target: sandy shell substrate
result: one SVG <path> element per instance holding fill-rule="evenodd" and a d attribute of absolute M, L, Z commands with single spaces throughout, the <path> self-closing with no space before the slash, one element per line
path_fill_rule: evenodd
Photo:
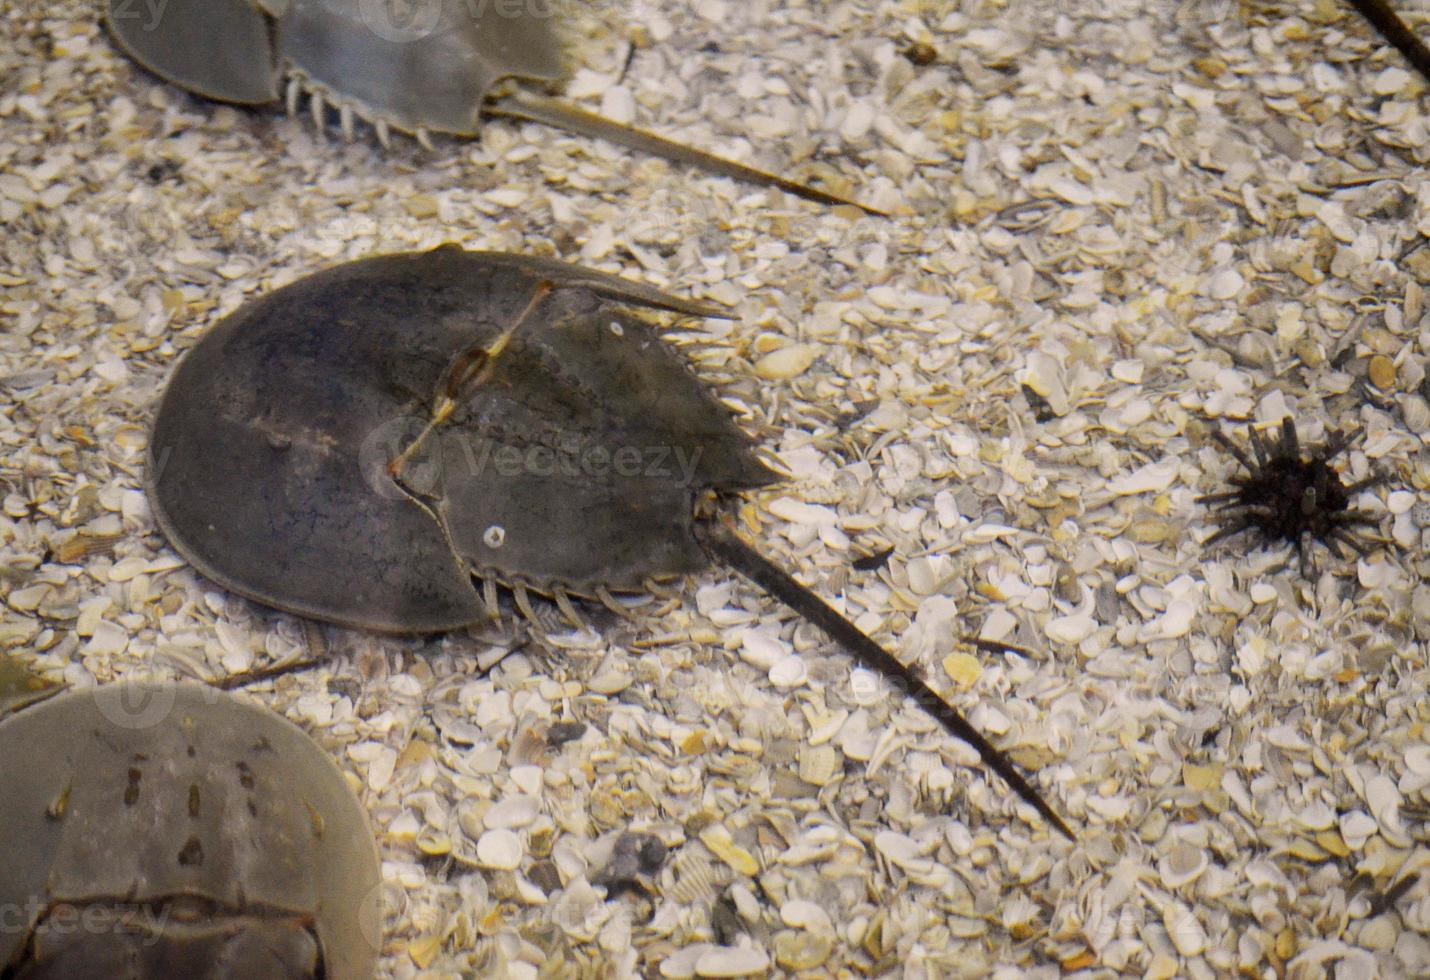
<path fill-rule="evenodd" d="M 112 47 L 88 1 L 13 4 L 0 22 L 0 645 L 75 686 L 139 676 L 220 676 L 322 650 L 323 667 L 252 687 L 246 694 L 305 726 L 349 772 L 381 841 L 388 913 L 384 977 L 867 976 L 1423 977 L 1430 973 L 1427 517 L 1430 178 L 1427 86 L 1340 4 L 840 2 L 604 1 L 574 16 L 572 95 L 591 107 L 780 172 L 820 179 L 894 212 L 888 220 L 831 210 L 535 126 L 491 123 L 480 142 L 342 139 L 334 124 L 204 103 L 138 70 Z M 207 327 L 248 298 L 339 260 L 448 242 L 562 257 L 730 308 L 737 319 L 679 324 L 698 367 L 791 476 L 738 513 L 748 535 L 925 674 L 1026 770 L 1080 835 L 1076 847 L 1052 833 L 960 744 L 805 624 L 727 573 L 711 572 L 641 606 L 635 623 L 603 616 L 502 657 L 521 637 L 512 628 L 406 641 L 313 626 L 215 590 L 178 558 L 157 532 L 141 488 L 146 435 L 161 381 Z M 1389 477 L 1356 498 L 1386 542 L 1359 560 L 1319 560 L 1308 582 L 1284 551 L 1202 543 L 1216 530 L 1197 498 L 1239 471 L 1209 433 L 1291 416 L 1311 444 L 1339 426 L 1361 437 L 1336 463 L 1350 479 Z M 1035 655 L 991 652 L 957 642 L 962 632 L 1020 645 Z M 892 547 L 887 565 L 861 572 L 852 561 Z"/>

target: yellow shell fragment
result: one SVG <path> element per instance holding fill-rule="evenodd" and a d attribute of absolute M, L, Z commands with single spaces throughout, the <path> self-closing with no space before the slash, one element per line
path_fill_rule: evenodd
<path fill-rule="evenodd" d="M 410 941 L 407 947 L 408 955 L 419 969 L 427 969 L 435 958 L 441 947 L 441 937 L 434 934 L 429 934 Z"/>
<path fill-rule="evenodd" d="M 787 970 L 810 970 L 823 965 L 833 951 L 833 938 L 826 934 L 806 931 L 783 930 L 774 936 L 775 959 L 778 965 Z"/>
<path fill-rule="evenodd" d="M 975 684 L 981 675 L 982 671 L 982 664 L 976 657 L 967 653 L 955 652 L 944 658 L 943 663 L 944 670 L 951 680 L 962 689 L 967 690 Z"/>
<path fill-rule="evenodd" d="M 759 870 L 758 862 L 752 855 L 734 842 L 728 829 L 722 824 L 710 824 L 700 832 L 700 840 L 708 849 L 738 873 L 748 876 L 754 876 Z"/>
<path fill-rule="evenodd" d="M 1381 354 L 1371 357 L 1368 366 L 1368 375 L 1372 383 L 1382 389 L 1389 389 L 1394 387 L 1396 379 L 1396 369 L 1393 361 L 1387 356 Z"/>
<path fill-rule="evenodd" d="M 1218 764 L 1204 765 L 1197 765 L 1188 763 L 1183 765 L 1183 781 L 1188 788 L 1199 791 L 1205 791 L 1213 789 L 1220 785 L 1222 774 L 1222 766 Z"/>
<path fill-rule="evenodd" d="M 760 377 L 767 380 L 784 380 L 798 376 L 810 367 L 819 354 L 819 348 L 806 344 L 795 344 L 774 351 L 760 358 L 754 365 L 754 371 Z"/>

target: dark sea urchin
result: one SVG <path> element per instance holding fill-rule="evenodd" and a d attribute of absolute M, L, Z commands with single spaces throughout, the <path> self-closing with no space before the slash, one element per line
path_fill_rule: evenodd
<path fill-rule="evenodd" d="M 1245 531 L 1257 534 L 1267 546 L 1285 541 L 1296 545 L 1303 573 L 1308 566 L 1308 539 L 1319 539 L 1329 549 L 1332 543 L 1363 556 L 1368 543 L 1354 533 L 1353 528 L 1376 523 L 1372 515 L 1349 507 L 1354 494 L 1383 480 L 1378 474 L 1346 485 L 1329 462 L 1346 449 L 1352 439 L 1345 433 L 1332 430 L 1327 443 L 1303 457 L 1293 420 L 1288 416 L 1282 419 L 1280 440 L 1251 428 L 1250 439 L 1254 460 L 1219 429 L 1212 431 L 1213 438 L 1233 455 L 1247 473 L 1229 478 L 1236 489 L 1199 497 L 1197 502 L 1212 504 L 1220 529 L 1204 543 L 1209 544 Z"/>

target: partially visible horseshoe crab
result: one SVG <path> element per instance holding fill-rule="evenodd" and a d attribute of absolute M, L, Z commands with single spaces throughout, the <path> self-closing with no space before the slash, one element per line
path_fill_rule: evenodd
<path fill-rule="evenodd" d="M 355 117 L 370 122 L 385 145 L 391 128 L 413 134 L 426 144 L 429 131 L 475 137 L 482 112 L 541 122 L 735 178 L 775 187 L 824 204 L 851 204 L 873 214 L 885 213 L 840 195 L 700 151 L 587 112 L 571 104 L 523 88 L 500 88 L 505 79 L 551 84 L 565 75 L 560 46 L 553 23 L 562 3 L 554 0 L 309 0 L 106 0 L 106 21 L 119 46 L 141 65 L 173 84 L 217 101 L 255 105 L 277 102 L 285 96 L 292 114 L 303 91 L 310 95 L 314 119 L 322 126 L 326 105 L 337 107 L 345 134 L 351 135 Z"/>
<path fill-rule="evenodd" d="M 696 572 L 718 558 L 805 616 L 874 668 L 892 675 L 1062 833 L 1072 834 L 1011 763 L 928 686 L 850 622 L 760 555 L 714 515 L 722 496 L 775 481 L 727 412 L 633 306 L 715 317 L 719 311 L 605 274 L 561 263 L 508 254 L 467 252 L 450 244 L 428 252 L 387 255 L 335 266 L 255 300 L 217 324 L 179 363 L 162 398 L 149 446 L 148 491 L 158 523 L 175 547 L 205 575 L 232 591 L 295 613 L 352 626 L 411 633 L 448 630 L 478 622 L 496 608 L 496 582 L 507 586 L 530 618 L 529 589 L 551 596 L 573 619 L 572 593 L 614 603 L 610 591 L 640 591 L 650 579 Z"/>
<path fill-rule="evenodd" d="M 300 729 L 272 713 L 199 684 L 123 683 L 61 694 L 0 719 L 0 881 L 0 977 L 11 980 L 119 977 L 135 980 L 254 977 L 282 980 L 364 980 L 374 973 L 381 935 L 379 859 L 365 815 L 331 759 Z"/>

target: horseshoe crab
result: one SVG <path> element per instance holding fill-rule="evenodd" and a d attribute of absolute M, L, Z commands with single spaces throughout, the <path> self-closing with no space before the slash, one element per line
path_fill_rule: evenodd
<path fill-rule="evenodd" d="M 736 569 L 818 626 L 873 668 L 893 676 L 1063 834 L 1072 834 L 1008 760 L 929 687 L 864 633 L 743 541 L 717 515 L 722 498 L 778 479 L 753 453 L 752 443 L 654 326 L 628 308 L 641 307 L 714 318 L 724 312 L 605 274 L 554 261 L 445 246 L 426 252 L 386 255 L 342 264 L 299 280 L 245 305 L 212 328 L 179 362 L 162 397 L 150 442 L 146 485 L 158 524 L 176 549 L 210 580 L 261 603 L 347 626 L 408 633 L 446 631 L 480 622 L 497 608 L 497 583 L 505 584 L 530 620 L 529 590 L 551 596 L 569 617 L 579 620 L 569 596 L 594 597 L 614 606 L 613 591 L 641 591 L 651 579 L 699 572 L 714 558 Z"/>
<path fill-rule="evenodd" d="M 483 112 L 539 122 L 738 179 L 777 188 L 823 204 L 849 204 L 876 215 L 885 213 L 846 197 L 679 144 L 583 110 L 561 100 L 501 83 L 511 80 L 550 84 L 565 76 L 555 20 L 560 0 L 410 0 L 405 4 L 375 0 L 106 0 L 106 23 L 122 51 L 164 80 L 209 99 L 258 106 L 286 99 L 289 114 L 296 113 L 302 93 L 309 93 L 314 121 L 321 127 L 329 104 L 338 110 L 344 134 L 351 138 L 355 118 L 371 123 L 385 146 L 391 129 L 412 134 L 429 147 L 429 132 L 475 137 Z"/>
<path fill-rule="evenodd" d="M 365 815 L 331 759 L 300 729 L 272 713 L 199 684 L 124 683 L 62 693 L 0 720 L 0 835 L 0 976 L 8 980 L 117 976 L 137 980 L 238 977 L 362 980 L 373 975 L 381 931 L 378 858 Z"/>

